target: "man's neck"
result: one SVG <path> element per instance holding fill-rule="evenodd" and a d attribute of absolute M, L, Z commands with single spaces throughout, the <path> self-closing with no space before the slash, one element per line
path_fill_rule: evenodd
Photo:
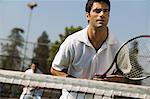
<path fill-rule="evenodd" d="M 89 27 L 88 30 L 88 36 L 89 40 L 95 49 L 99 49 L 102 45 L 106 39 L 108 35 L 108 31 L 107 27 L 103 28 L 99 28 L 95 29 L 91 27 Z"/>

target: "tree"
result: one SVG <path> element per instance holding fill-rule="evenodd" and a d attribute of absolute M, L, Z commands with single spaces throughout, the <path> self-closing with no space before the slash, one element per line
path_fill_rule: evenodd
<path fill-rule="evenodd" d="M 49 59 L 48 59 L 50 67 L 52 64 L 52 62 L 56 54 L 57 53 L 60 46 L 65 39 L 70 35 L 82 29 L 82 27 L 80 26 L 76 27 L 72 26 L 68 27 L 65 27 L 65 32 L 64 33 L 59 35 L 59 40 L 56 40 L 51 46 L 49 54 Z"/>
<path fill-rule="evenodd" d="M 23 39 L 22 35 L 24 32 L 24 30 L 20 28 L 15 27 L 15 28 L 12 29 L 9 36 L 8 37 L 8 42 L 6 43 L 2 43 L 2 53 L 3 53 L 1 61 L 2 69 L 13 70 L 20 70 L 21 68 L 21 66 L 20 68 L 22 60 L 21 57 L 21 49 L 22 49 L 24 45 L 23 44 L 24 39 Z M 5 85 L 0 85 L 1 90 L 2 88 L 2 93 L 7 93 L 5 94 L 1 94 L 4 96 L 8 95 L 6 94 L 9 93 L 10 95 L 14 95 L 12 96 L 20 94 L 21 90 L 21 88 L 20 87 L 12 86 L 11 86 L 7 84 Z"/>
<path fill-rule="evenodd" d="M 61 43 L 70 35 L 82 29 L 82 27 L 80 26 L 76 27 L 72 26 L 68 27 L 65 27 L 65 31 L 64 34 L 61 34 L 59 35 L 60 39 L 60 43 Z"/>
<path fill-rule="evenodd" d="M 3 69 L 14 70 L 20 70 L 21 62 L 22 58 L 21 60 L 21 48 L 23 48 L 23 44 L 24 38 L 22 37 L 22 33 L 24 33 L 24 30 L 20 28 L 15 27 L 15 29 L 14 27 L 11 31 L 11 33 L 8 37 L 9 42 L 5 43 L 7 44 L 2 44 L 2 50 L 3 56 L 2 61 L 1 65 L 2 63 L 2 67 Z"/>
<path fill-rule="evenodd" d="M 48 59 L 49 55 L 48 57 L 49 50 L 49 46 L 50 40 L 49 41 L 48 36 L 45 30 L 39 38 L 38 37 L 37 43 L 37 47 L 34 48 L 34 53 L 33 60 L 34 60 L 38 61 L 39 65 L 38 69 L 39 68 L 43 73 L 49 73 L 49 67 L 47 63 L 48 63 Z"/>

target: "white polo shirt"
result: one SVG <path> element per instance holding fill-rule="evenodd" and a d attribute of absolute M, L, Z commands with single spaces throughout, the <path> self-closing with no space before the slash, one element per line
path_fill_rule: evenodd
<path fill-rule="evenodd" d="M 82 30 L 67 37 L 60 47 L 60 48 L 54 59 L 53 64 L 52 62 L 52 67 L 57 70 L 60 71 L 64 69 L 68 69 L 68 74 L 69 74 L 75 77 L 80 78 L 92 79 L 94 77 L 95 73 L 102 74 L 108 69 L 112 62 L 114 58 L 116 53 L 120 46 L 120 44 L 116 37 L 115 38 L 110 32 L 107 39 L 98 51 L 96 52 L 95 48 L 93 47 L 88 38 L 87 30 L 88 28 L 87 26 L 86 28 Z M 121 64 L 119 68 L 125 73 L 127 73 L 130 71 L 131 67 L 132 66 L 128 65 L 123 66 Z M 116 67 L 114 66 L 113 65 L 113 70 L 112 68 L 109 72 L 110 75 Z M 124 55 L 122 59 L 126 57 L 126 55 Z M 128 60 L 127 58 L 124 62 Z"/>

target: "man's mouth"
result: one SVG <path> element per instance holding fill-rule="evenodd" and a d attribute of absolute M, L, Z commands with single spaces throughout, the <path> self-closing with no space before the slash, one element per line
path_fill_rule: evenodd
<path fill-rule="evenodd" d="M 104 22 L 104 20 L 97 20 L 97 22 Z"/>

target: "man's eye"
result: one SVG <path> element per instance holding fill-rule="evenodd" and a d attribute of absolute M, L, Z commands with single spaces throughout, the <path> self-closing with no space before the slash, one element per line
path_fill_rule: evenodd
<path fill-rule="evenodd" d="M 99 13 L 103 10 L 101 9 L 95 9 L 94 12 Z"/>
<path fill-rule="evenodd" d="M 103 12 L 109 12 L 109 10 L 107 9 L 103 9 Z"/>
<path fill-rule="evenodd" d="M 109 11 L 109 9 L 95 9 L 93 12 L 97 13 L 101 13 L 103 10 L 104 13 L 108 13 Z"/>

